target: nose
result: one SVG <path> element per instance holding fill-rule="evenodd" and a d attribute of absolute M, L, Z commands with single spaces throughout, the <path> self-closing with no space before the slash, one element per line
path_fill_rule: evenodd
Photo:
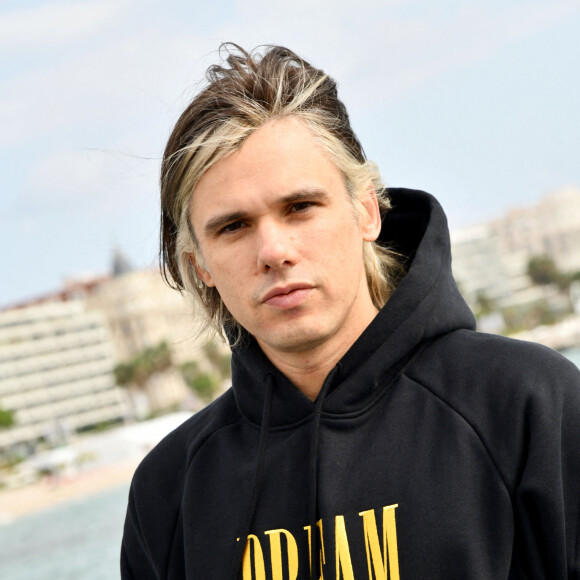
<path fill-rule="evenodd" d="M 266 271 L 278 269 L 292 264 L 294 259 L 293 240 L 285 227 L 281 224 L 274 221 L 261 224 L 258 230 L 257 240 L 258 246 L 257 256 L 258 268 L 261 271 Z"/>

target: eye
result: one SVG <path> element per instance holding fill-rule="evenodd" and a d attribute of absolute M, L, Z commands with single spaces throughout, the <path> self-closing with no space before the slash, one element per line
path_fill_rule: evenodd
<path fill-rule="evenodd" d="M 238 220 L 230 223 L 225 226 L 219 230 L 218 234 L 227 234 L 234 233 L 238 231 L 244 227 L 244 223 L 243 222 Z"/>
<path fill-rule="evenodd" d="M 308 209 L 314 205 L 314 202 L 306 201 L 301 201 L 299 202 L 293 203 L 289 209 L 290 213 L 295 212 L 300 212 L 304 211 Z"/>

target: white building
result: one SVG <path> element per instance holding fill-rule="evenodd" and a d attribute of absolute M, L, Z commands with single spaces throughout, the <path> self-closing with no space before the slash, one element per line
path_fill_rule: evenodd
<path fill-rule="evenodd" d="M 496 306 L 505 307 L 517 304 L 531 303 L 543 299 L 549 299 L 553 289 L 534 287 L 527 274 L 528 261 L 534 256 L 549 255 L 561 270 L 571 272 L 580 270 L 580 188 L 568 187 L 547 195 L 536 204 L 526 207 L 515 208 L 498 219 L 479 225 L 454 231 L 451 236 L 454 275 L 465 297 L 472 308 L 476 308 L 477 296 L 482 295 L 494 301 Z"/>
<path fill-rule="evenodd" d="M 580 189 L 575 187 L 567 187 L 555 191 L 545 196 L 536 204 L 526 207 L 515 208 L 501 218 L 489 223 L 498 239 L 503 252 L 509 253 L 522 252 L 529 256 L 550 255 L 562 271 L 580 271 Z"/>
<path fill-rule="evenodd" d="M 521 266 L 501 252 L 497 239 L 488 224 L 451 232 L 452 253 L 453 257 L 452 267 L 454 276 L 458 282 L 462 293 L 466 299 L 473 307 L 476 303 L 480 294 L 495 303 L 499 302 L 512 294 L 514 288 L 518 283 L 517 279 L 521 272 Z"/>
<path fill-rule="evenodd" d="M 15 426 L 0 430 L 0 450 L 32 450 L 41 440 L 53 444 L 66 440 L 69 435 L 80 429 L 123 419 L 127 414 L 127 396 L 124 390 L 116 386 L 112 370 L 114 365 L 113 348 L 101 313 L 86 310 L 83 299 L 62 302 L 52 301 L 16 308 L 0 312 L 0 408 L 14 412 Z"/>
<path fill-rule="evenodd" d="M 199 314 L 197 322 L 194 315 L 194 307 L 187 304 L 179 292 L 172 289 L 165 283 L 158 270 L 132 270 L 114 276 L 95 287 L 87 296 L 87 308 L 103 313 L 115 347 L 115 355 L 118 362 L 126 360 L 145 348 L 157 345 L 160 341 L 167 341 L 177 364 L 200 357 L 203 344 L 209 340 L 209 335 L 199 336 Z"/>
<path fill-rule="evenodd" d="M 124 269 L 114 268 L 114 275 L 97 286 L 87 295 L 87 308 L 103 313 L 114 347 L 116 362 L 121 363 L 127 361 L 147 348 L 154 347 L 165 341 L 170 348 L 173 362 L 176 366 L 193 360 L 197 361 L 202 369 L 212 369 L 204 351 L 204 345 L 213 338 L 210 333 L 199 333 L 201 316 L 194 304 L 188 304 L 180 293 L 170 288 L 163 280 L 158 270 L 131 270 L 126 265 Z M 191 401 L 192 393 L 185 383 L 180 372 L 175 368 L 152 376 L 147 384 L 146 392 L 131 391 L 134 402 L 142 410 L 136 413 L 141 416 L 147 412 L 182 406 L 199 407 L 199 403 Z M 228 346 L 218 341 L 219 350 L 229 353 Z"/>

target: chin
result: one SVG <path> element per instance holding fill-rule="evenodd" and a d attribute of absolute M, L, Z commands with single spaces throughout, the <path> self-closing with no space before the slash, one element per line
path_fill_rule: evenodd
<path fill-rule="evenodd" d="M 280 352 L 299 352 L 310 351 L 324 343 L 329 337 L 329 333 L 311 329 L 307 330 L 303 330 L 296 328 L 291 332 L 285 332 L 278 335 L 272 335 L 263 340 L 258 342 L 263 342 L 267 344 L 272 348 Z"/>

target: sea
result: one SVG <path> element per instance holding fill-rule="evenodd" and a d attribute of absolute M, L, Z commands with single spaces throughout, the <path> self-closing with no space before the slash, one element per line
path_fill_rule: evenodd
<path fill-rule="evenodd" d="M 37 513 L 19 518 L 11 523 L 0 526 L 0 579 L 5 580 L 114 580 L 120 578 L 119 566 L 121 538 L 129 488 L 129 483 L 90 496 L 53 507 Z"/>
<path fill-rule="evenodd" d="M 5 580 L 114 580 L 120 578 L 119 567 L 120 547 L 129 487 L 128 483 L 103 492 L 55 506 L 38 513 L 25 516 L 0 526 L 0 579 Z M 562 352 L 580 368 L 580 347 Z"/>
<path fill-rule="evenodd" d="M 580 346 L 577 346 L 564 350 L 560 352 L 580 368 Z"/>

